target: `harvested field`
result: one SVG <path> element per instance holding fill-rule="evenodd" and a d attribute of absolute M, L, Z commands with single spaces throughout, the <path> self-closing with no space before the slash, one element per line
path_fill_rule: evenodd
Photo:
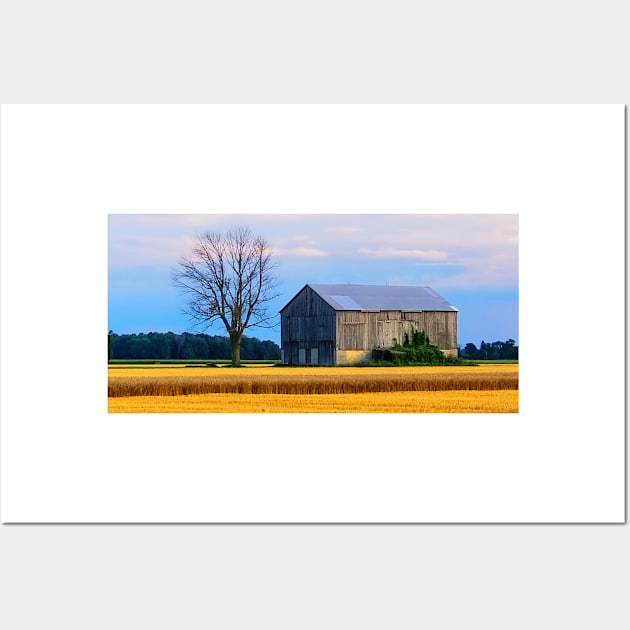
<path fill-rule="evenodd" d="M 207 394 L 172 397 L 138 396 L 122 398 L 109 398 L 109 413 L 518 413 L 518 390 L 471 391 L 374 393 L 354 394 L 323 394 L 315 396 L 272 394 Z"/>
<path fill-rule="evenodd" d="M 245 369 L 221 368 L 217 369 L 173 367 L 119 368 L 109 370 L 109 411 L 114 412 L 237 412 L 241 413 L 358 412 L 518 412 L 518 365 L 486 365 L 464 367 L 333 368 L 289 368 L 249 367 Z"/>

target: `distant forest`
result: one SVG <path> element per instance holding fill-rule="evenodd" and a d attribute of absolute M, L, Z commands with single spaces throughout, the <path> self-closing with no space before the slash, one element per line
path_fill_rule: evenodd
<path fill-rule="evenodd" d="M 134 334 L 125 334 L 119 335 L 110 331 L 108 338 L 109 359 L 226 359 L 231 357 L 231 348 L 229 338 L 225 336 L 186 333 L 176 334 L 172 332 L 162 333 L 155 332 Z M 243 336 L 241 343 L 241 358 L 247 360 L 280 360 L 280 347 L 276 343 L 269 340 L 263 341 L 256 338 Z"/>
<path fill-rule="evenodd" d="M 229 338 L 225 336 L 186 333 L 176 334 L 171 332 L 163 333 L 156 332 L 119 335 L 110 331 L 108 338 L 109 359 L 204 359 L 213 360 L 230 358 L 231 354 Z M 488 343 L 482 341 L 478 349 L 473 342 L 459 348 L 459 356 L 466 359 L 493 360 L 518 359 L 518 347 L 513 339 Z M 256 338 L 244 336 L 241 343 L 241 358 L 245 360 L 280 360 L 280 346 L 271 340 L 262 341 Z"/>
<path fill-rule="evenodd" d="M 463 348 L 459 347 L 459 356 L 466 359 L 489 360 L 495 360 L 518 359 L 518 347 L 513 339 L 509 339 L 506 341 L 496 341 L 491 343 L 481 342 L 480 349 L 473 343 L 467 343 Z"/>

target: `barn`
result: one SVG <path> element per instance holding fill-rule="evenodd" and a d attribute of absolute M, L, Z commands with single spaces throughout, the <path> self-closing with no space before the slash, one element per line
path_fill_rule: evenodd
<path fill-rule="evenodd" d="M 450 356 L 457 356 L 457 309 L 428 286 L 385 286 L 338 284 L 307 284 L 280 310 L 281 322 L 281 353 L 283 363 L 293 365 L 343 365 L 371 359 L 373 349 L 393 346 L 396 339 L 402 343 L 405 333 L 411 334 L 411 330 L 421 330 L 429 336 L 430 342 Z"/>

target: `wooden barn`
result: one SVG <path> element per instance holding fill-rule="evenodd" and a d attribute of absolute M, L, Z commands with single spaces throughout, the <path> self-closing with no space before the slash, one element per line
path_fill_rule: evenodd
<path fill-rule="evenodd" d="M 437 346 L 447 355 L 457 356 L 457 309 L 429 287 L 413 286 L 383 286 L 306 284 L 281 311 L 281 351 L 283 363 L 295 365 L 343 365 L 371 359 L 373 349 L 391 347 L 397 339 L 401 344 L 406 333 L 411 334 L 412 330 L 422 330 L 428 335 L 431 343 Z"/>

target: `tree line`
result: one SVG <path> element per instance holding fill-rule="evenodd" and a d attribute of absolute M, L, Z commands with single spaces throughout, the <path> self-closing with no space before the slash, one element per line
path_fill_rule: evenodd
<path fill-rule="evenodd" d="M 162 333 L 157 332 L 125 334 L 120 335 L 110 331 L 108 335 L 108 345 L 109 359 L 193 359 L 197 360 L 202 359 L 214 360 L 231 358 L 232 349 L 229 337 L 216 335 L 184 333 L 178 334 L 172 332 Z M 241 358 L 248 360 L 280 360 L 280 347 L 275 342 L 268 340 L 262 341 L 256 338 L 243 336 L 241 342 Z"/>
<path fill-rule="evenodd" d="M 108 350 L 110 359 L 149 359 L 220 360 L 230 358 L 232 347 L 229 337 L 216 335 L 184 333 L 178 334 L 172 332 L 162 333 L 157 332 L 124 334 L 120 335 L 110 331 L 108 337 Z M 493 360 L 518 359 L 518 347 L 513 339 L 489 343 L 482 341 L 479 349 L 473 342 L 459 348 L 459 358 L 474 360 Z M 262 341 L 254 337 L 243 336 L 241 343 L 241 358 L 248 360 L 280 360 L 280 345 L 270 340 Z M 414 335 L 413 344 L 407 339 L 403 346 L 421 346 L 429 343 L 417 343 Z"/>
<path fill-rule="evenodd" d="M 460 358 L 482 360 L 518 359 L 518 347 L 513 339 L 509 339 L 506 341 L 496 341 L 489 343 L 482 341 L 478 349 L 474 343 L 467 343 L 464 347 L 459 350 Z"/>

